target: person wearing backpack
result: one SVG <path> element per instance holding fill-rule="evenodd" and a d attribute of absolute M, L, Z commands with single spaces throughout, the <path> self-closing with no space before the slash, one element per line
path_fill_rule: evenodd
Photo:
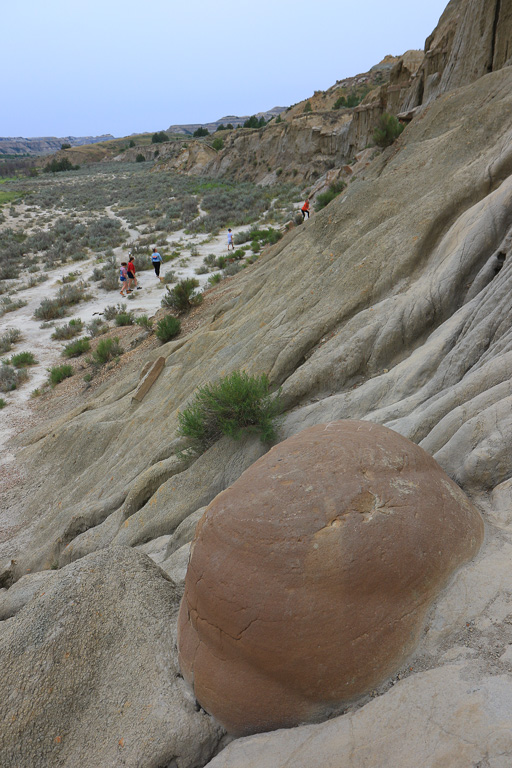
<path fill-rule="evenodd" d="M 155 247 L 151 256 L 154 269 L 156 275 L 161 281 L 160 274 L 160 267 L 163 260 L 161 256 L 158 252 L 156 247 Z"/>

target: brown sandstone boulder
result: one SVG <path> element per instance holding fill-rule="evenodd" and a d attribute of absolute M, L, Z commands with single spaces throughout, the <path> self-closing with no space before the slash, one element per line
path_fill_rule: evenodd
<path fill-rule="evenodd" d="M 424 450 L 390 429 L 366 421 L 337 421 L 309 428 L 273 448 L 209 505 L 196 530 L 179 619 L 178 640 L 180 667 L 200 704 L 233 734 L 242 735 L 322 719 L 350 700 L 371 689 L 400 665 L 415 646 L 427 608 L 456 568 L 475 554 L 483 538 L 483 524 L 478 511 Z"/>

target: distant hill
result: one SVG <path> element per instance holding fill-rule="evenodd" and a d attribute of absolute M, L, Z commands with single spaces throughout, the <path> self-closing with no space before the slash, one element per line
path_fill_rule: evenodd
<path fill-rule="evenodd" d="M 219 125 L 225 125 L 230 124 L 236 127 L 243 124 L 250 116 L 243 116 L 227 115 L 215 121 L 204 124 L 171 125 L 167 130 L 169 133 L 191 135 L 200 127 L 206 128 L 210 133 L 215 132 Z M 258 118 L 263 117 L 267 120 L 278 115 L 286 110 L 288 107 L 275 107 L 270 110 L 262 112 L 255 113 Z"/>
<path fill-rule="evenodd" d="M 5 155 L 26 155 L 37 156 L 50 154 L 60 150 L 63 144 L 68 144 L 72 147 L 94 144 L 100 142 L 115 139 L 111 134 L 93 137 L 89 136 L 85 137 L 78 137 L 70 136 L 58 138 L 59 137 L 36 137 L 32 138 L 14 137 L 0 137 L 0 156 Z"/>

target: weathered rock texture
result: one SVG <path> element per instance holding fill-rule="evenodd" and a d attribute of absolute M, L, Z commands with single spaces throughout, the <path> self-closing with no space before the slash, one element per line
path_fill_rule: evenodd
<path fill-rule="evenodd" d="M 475 664 L 466 666 L 458 664 L 421 674 L 400 683 L 385 696 L 368 704 L 361 710 L 319 725 L 313 725 L 240 739 L 234 742 L 208 764 L 208 768 L 335 768 L 458 768 L 480 767 L 491 768 L 509 768 L 512 751 L 512 688 L 508 674 L 484 675 Z"/>
<path fill-rule="evenodd" d="M 512 222 L 512 69 L 506 68 L 438 99 L 406 129 L 395 146 L 388 150 L 323 211 L 286 236 L 252 267 L 237 276 L 230 301 L 216 308 L 210 322 L 185 339 L 162 346 L 156 354 L 166 357 L 166 367 L 141 404 L 130 402 L 139 377 L 129 376 L 76 412 L 27 436 L 32 441 L 21 458 L 33 464 L 26 488 L 30 491 L 19 513 L 19 534 L 0 550 L 0 557 L 16 559 L 17 576 L 68 561 L 114 542 L 133 546 L 170 533 L 188 516 L 233 482 L 266 449 L 256 440 L 238 444 L 223 440 L 187 469 L 172 459 L 177 413 L 198 386 L 240 367 L 251 373 L 267 372 L 274 385 L 282 384 L 286 415 L 282 429 L 285 437 L 317 423 L 344 418 L 363 418 L 386 424 L 422 445 L 466 491 L 489 490 L 512 475 L 512 433 L 509 429 L 512 365 L 510 311 L 512 268 L 508 235 Z M 502 268 L 495 276 L 498 253 L 506 253 Z M 126 484 L 126 465 L 131 466 L 134 480 Z M 31 526 L 31 544 L 26 546 L 26 530 Z"/>
<path fill-rule="evenodd" d="M 155 768 L 172 765 L 193 768 L 202 765 L 213 755 L 223 732 L 206 715 L 197 711 L 193 700 L 187 692 L 174 658 L 176 616 L 179 598 L 176 588 L 148 558 L 125 548 L 112 549 L 93 555 L 54 574 L 42 585 L 38 594 L 14 618 L 0 624 L 0 720 L 3 724 L 0 745 L 1 768 L 39 768 L 81 766 L 85 768 L 124 766 Z"/>
<path fill-rule="evenodd" d="M 236 736 L 325 718 L 333 709 L 372 688 L 401 664 L 416 642 L 427 608 L 455 568 L 475 554 L 483 538 L 483 523 L 479 513 L 430 456 L 419 447 L 387 428 L 358 420 L 314 426 L 276 446 L 211 503 L 199 523 L 193 543 L 178 627 L 179 666 L 201 705 Z"/>
<path fill-rule="evenodd" d="M 461 673 L 465 692 L 512 673 L 510 638 L 512 594 L 512 493 L 512 303 L 512 71 L 509 66 L 440 96 L 418 112 L 397 143 L 361 172 L 338 199 L 295 230 L 231 282 L 231 294 L 195 332 L 154 352 L 167 358 L 165 370 L 141 404 L 130 403 L 143 361 L 114 385 L 107 385 L 79 408 L 25 435 L 17 466 L 26 472 L 26 487 L 11 498 L 12 537 L 0 544 L 2 588 L 27 573 L 65 564 L 113 543 L 142 547 L 153 540 L 173 536 L 188 517 L 235 481 L 265 450 L 258 441 L 219 442 L 191 466 L 180 465 L 173 457 L 177 414 L 197 387 L 240 367 L 255 374 L 266 372 L 274 386 L 282 385 L 285 408 L 282 436 L 287 437 L 317 423 L 346 418 L 385 424 L 423 446 L 485 511 L 488 535 L 478 557 L 459 572 L 434 611 L 429 630 L 417 653 L 428 667 L 474 658 Z M 436 709 L 454 690 L 442 668 L 422 694 L 421 725 L 412 730 L 402 765 L 436 764 L 436 737 L 451 739 L 462 755 L 477 728 L 444 730 L 446 718 L 436 719 Z M 507 748 L 494 726 L 506 706 L 496 685 L 489 684 L 482 702 L 474 761 L 496 768 L 508 768 Z M 392 694 L 379 687 L 379 701 L 347 750 L 339 749 L 343 768 L 363 755 L 368 733 L 388 738 L 402 715 L 398 714 L 386 725 Z M 31 613 L 43 628 L 53 607 L 36 597 L 0 628 L 18 645 L 30 631 Z M 80 743 L 91 744 L 81 730 L 81 712 L 74 710 L 74 721 L 67 720 L 69 753 L 81 755 Z M 507 39 L 510 0 L 501 3 L 495 39 Z M 10 612 L 29 596 L 33 583 L 20 586 L 4 604 Z M 170 572 L 183 573 L 186 549 L 171 552 L 165 563 Z M 407 684 L 402 712 L 414 712 L 419 698 L 412 682 Z M 8 707 L 28 706 L 10 676 Z M 432 74 L 443 70 L 452 50 L 447 36 L 447 47 L 438 50 L 439 64 L 432 61 Z M 450 3 L 454 40 L 462 4 Z M 27 651 L 24 677 L 33 674 L 34 657 Z M 95 620 L 81 603 L 82 628 Z M 322 764 L 338 765 L 334 746 Z M 81 562 L 63 570 L 81 578 Z M 103 582 L 115 579 L 104 558 Z M 406 739 L 388 742 L 393 756 Z M 425 720 L 432 729 L 432 741 L 425 742 Z M 141 608 L 141 623 L 154 625 Z M 153 633 L 159 648 L 161 622 Z M 71 697 L 81 695 L 70 679 Z M 81 681 L 79 664 L 72 673 Z M 482 60 L 477 44 L 474 61 Z M 287 763 L 301 763 L 294 754 Z"/>
<path fill-rule="evenodd" d="M 451 0 L 440 19 L 438 26 L 425 42 L 425 56 L 410 92 L 403 105 L 404 109 L 428 103 L 441 94 L 472 82 L 492 71 L 496 71 L 508 64 L 512 56 L 512 8 L 510 0 Z"/>

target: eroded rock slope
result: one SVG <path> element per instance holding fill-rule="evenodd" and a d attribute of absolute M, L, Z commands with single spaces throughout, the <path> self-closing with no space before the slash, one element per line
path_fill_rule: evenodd
<path fill-rule="evenodd" d="M 510 751 L 507 683 L 512 673 L 511 635 L 512 607 L 512 415 L 512 265 L 512 68 L 505 66 L 448 91 L 422 109 L 395 144 L 387 150 L 328 207 L 291 232 L 252 267 L 235 278 L 233 296 L 197 331 L 152 353 L 166 357 L 165 369 L 142 403 L 131 403 L 138 376 L 132 372 L 82 407 L 26 435 L 18 463 L 27 470 L 26 492 L 11 509 L 15 533 L 0 551 L 10 562 L 0 581 L 4 587 L 28 573 L 66 566 L 61 573 L 22 587 L 4 611 L 15 616 L 0 624 L 0 641 L 21 649 L 33 620 L 53 616 L 41 592 L 95 562 L 104 568 L 112 544 L 158 550 L 162 562 L 182 571 L 192 527 L 187 520 L 233 482 L 266 450 L 256 439 L 219 442 L 197 460 L 183 465 L 174 456 L 177 414 L 198 386 L 238 368 L 269 375 L 274 386 L 282 386 L 285 411 L 281 437 L 289 437 L 309 426 L 341 418 L 362 419 L 386 425 L 424 447 L 485 513 L 486 539 L 477 559 L 458 574 L 429 616 L 421 643 L 407 674 L 420 670 L 372 703 L 329 724 L 329 743 L 320 731 L 299 730 L 292 739 L 292 757 L 278 735 L 247 744 L 258 765 L 308 765 L 308 740 L 319 738 L 327 749 L 322 764 L 363 766 L 366 734 L 387 748 L 378 755 L 381 768 L 396 766 L 396 742 L 390 743 L 388 722 L 410 715 L 402 746 L 403 766 L 416 766 L 419 753 L 425 766 L 462 766 L 486 760 L 492 768 L 509 766 Z M 134 750 L 127 764 L 158 765 L 177 756 L 166 743 L 156 762 Z M 235 748 L 215 759 L 219 765 L 251 765 Z M 189 767 L 208 758 L 202 749 L 177 764 Z M 108 577 L 122 591 L 122 566 Z M 78 731 L 68 754 L 81 758 Z M 449 714 L 434 703 L 448 700 L 456 704 Z M 508 29 L 499 16 L 495 40 Z M 88 743 L 87 759 L 91 761 L 96 745 Z M 500 13 L 510 13 L 510 2 L 499 5 Z M 175 613 L 169 611 L 169 627 L 174 631 Z M 211 732 L 210 751 L 221 731 Z M 15 765 L 16 741 L 8 758 Z M 94 587 L 95 576 L 82 577 Z"/>

